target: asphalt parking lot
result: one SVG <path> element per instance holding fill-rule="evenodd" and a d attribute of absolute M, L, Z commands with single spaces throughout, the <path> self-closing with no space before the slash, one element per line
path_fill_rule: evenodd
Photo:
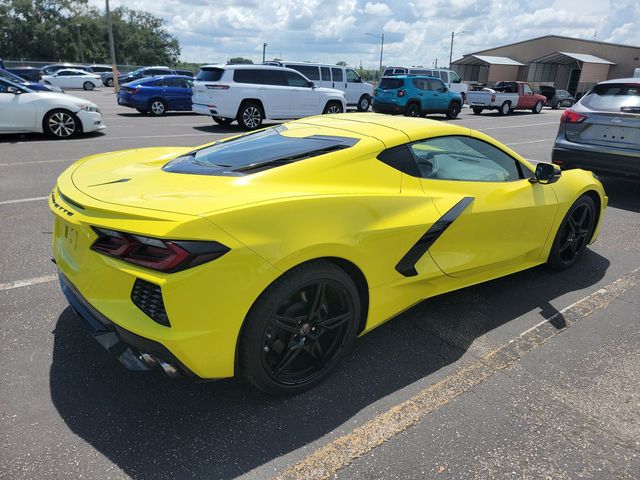
<path fill-rule="evenodd" d="M 640 183 L 618 178 L 603 178 L 610 202 L 599 238 L 575 267 L 559 274 L 541 267 L 425 301 L 359 340 L 352 353 L 326 382 L 308 393 L 284 400 L 261 396 L 230 380 L 200 384 L 164 378 L 161 374 L 128 372 L 90 337 L 61 294 L 50 258 L 52 219 L 45 202 L 58 174 L 74 161 L 87 155 L 129 148 L 196 145 L 241 132 L 236 126 L 218 127 L 208 118 L 180 112 L 156 119 L 116 105 L 114 95 L 106 89 L 71 93 L 99 104 L 107 129 L 62 142 L 35 135 L 0 136 L 0 316 L 0 479 L 77 478 L 284 478 L 640 478 L 640 270 Z M 453 123 L 477 129 L 495 137 L 532 161 L 549 161 L 561 111 L 546 109 L 539 115 L 519 112 L 506 117 L 491 112 L 475 117 L 467 107 Z"/>

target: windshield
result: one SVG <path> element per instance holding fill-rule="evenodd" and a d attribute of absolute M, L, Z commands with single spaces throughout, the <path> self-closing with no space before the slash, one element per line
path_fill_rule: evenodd
<path fill-rule="evenodd" d="M 163 167 L 165 171 L 177 173 L 186 173 L 210 175 L 243 175 L 256 172 L 330 152 L 350 147 L 356 143 L 357 139 L 346 137 L 324 136 L 316 135 L 302 138 L 285 136 L 280 133 L 286 131 L 286 127 L 279 126 L 226 141 L 220 141 L 215 144 L 174 159 Z"/>
<path fill-rule="evenodd" d="M 21 84 L 27 83 L 25 82 L 27 81 L 20 77 L 5 70 L 0 69 L 0 78 L 16 83 Z"/>
<path fill-rule="evenodd" d="M 623 112 L 627 111 L 637 113 L 640 111 L 640 83 L 610 83 L 597 85 L 579 102 L 584 106 L 595 111 L 616 112 Z"/>
<path fill-rule="evenodd" d="M 35 91 L 27 87 L 23 84 L 18 84 L 20 83 L 10 81 L 6 79 L 0 79 L 0 93 L 15 93 L 15 91 L 26 93 L 34 93 Z"/>

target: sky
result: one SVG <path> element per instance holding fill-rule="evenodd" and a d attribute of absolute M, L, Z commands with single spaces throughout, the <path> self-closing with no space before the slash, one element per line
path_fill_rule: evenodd
<path fill-rule="evenodd" d="M 112 8 L 123 5 L 133 9 L 144 10 L 164 19 L 169 32 L 178 38 L 182 51 L 181 60 L 200 63 L 221 63 L 232 57 L 245 57 L 261 63 L 263 43 L 267 43 L 266 58 L 329 63 L 344 61 L 353 66 L 379 68 L 381 36 L 384 32 L 383 64 L 399 66 L 433 66 L 437 59 L 438 66 L 448 66 L 452 32 L 454 31 L 453 60 L 480 50 L 550 34 L 640 46 L 640 0 L 562 0 L 538 0 L 531 2 L 507 0 L 343 0 L 109 0 Z M 105 1 L 91 0 L 96 6 L 103 7 Z"/>

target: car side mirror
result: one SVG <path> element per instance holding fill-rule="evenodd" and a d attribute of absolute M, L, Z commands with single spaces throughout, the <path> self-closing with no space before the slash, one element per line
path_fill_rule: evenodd
<path fill-rule="evenodd" d="M 20 94 L 22 92 L 17 88 L 18 87 L 8 86 L 6 92 L 8 93 L 12 93 L 16 95 Z"/>
<path fill-rule="evenodd" d="M 310 81 L 307 86 L 310 88 L 314 89 L 317 88 L 316 84 L 314 82 Z"/>
<path fill-rule="evenodd" d="M 440 90 L 444 93 L 445 93 L 449 90 L 448 89 L 446 86 L 444 87 Z"/>
<path fill-rule="evenodd" d="M 553 164 L 541 162 L 536 165 L 535 174 L 530 180 L 533 183 L 547 184 L 554 183 L 559 179 L 561 175 L 561 171 L 559 167 Z"/>

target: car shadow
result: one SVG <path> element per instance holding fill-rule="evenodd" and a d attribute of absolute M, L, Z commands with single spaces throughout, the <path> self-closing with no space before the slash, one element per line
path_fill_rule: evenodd
<path fill-rule="evenodd" d="M 609 200 L 608 206 L 634 212 L 640 212 L 640 177 L 631 178 L 601 174 L 597 174 L 603 185 Z"/>
<path fill-rule="evenodd" d="M 604 276 L 610 262 L 588 249 L 581 261 L 568 271 L 556 272 L 540 267 L 424 301 L 356 342 L 354 350 L 325 382 L 309 392 L 285 399 L 271 398 L 243 387 L 235 380 L 201 383 L 168 379 L 157 373 L 127 371 L 87 334 L 79 319 L 69 307 L 59 316 L 54 333 L 53 359 L 50 371 L 51 396 L 55 407 L 70 429 L 129 475 L 137 479 L 210 478 L 233 478 L 323 437 L 375 402 L 456 362 L 480 336 L 531 311 L 538 311 L 545 319 L 557 312 L 550 303 L 562 294 L 594 285 Z"/>
<path fill-rule="evenodd" d="M 0 134 L 0 144 L 5 143 L 14 144 L 18 143 L 31 142 L 56 141 L 57 142 L 74 142 L 106 136 L 102 131 L 96 131 L 94 132 L 84 133 L 72 136 L 71 138 L 62 139 L 58 139 L 39 133 L 2 134 Z"/>
<path fill-rule="evenodd" d="M 187 116 L 191 117 L 195 116 L 199 116 L 199 114 L 189 111 L 171 111 L 167 112 L 160 116 L 157 116 L 146 113 L 140 113 L 136 111 L 126 112 L 116 112 L 116 115 L 127 118 L 148 118 L 157 119 L 165 117 L 176 117 Z"/>

